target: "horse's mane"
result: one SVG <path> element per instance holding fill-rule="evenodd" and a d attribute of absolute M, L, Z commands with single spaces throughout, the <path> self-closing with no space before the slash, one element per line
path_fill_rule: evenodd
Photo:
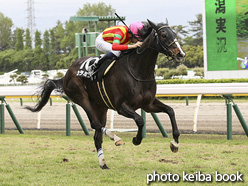
<path fill-rule="evenodd" d="M 141 40 L 142 41 L 143 41 L 148 37 L 152 30 L 152 26 L 151 28 L 150 24 L 146 23 L 144 23 L 144 25 L 142 29 L 140 30 L 138 30 L 138 35 L 140 36 Z"/>
<path fill-rule="evenodd" d="M 144 23 L 144 25 L 141 30 L 138 30 L 138 33 L 140 41 L 142 41 L 143 42 L 150 34 L 153 28 L 151 27 L 149 23 Z M 120 57 L 127 55 L 129 55 L 136 51 L 136 47 L 135 49 L 130 49 L 122 51 L 121 50 L 121 55 Z"/>

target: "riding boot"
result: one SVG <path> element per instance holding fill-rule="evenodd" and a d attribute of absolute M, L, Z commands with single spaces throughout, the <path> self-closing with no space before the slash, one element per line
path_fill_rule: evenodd
<path fill-rule="evenodd" d="M 102 57 L 100 59 L 97 63 L 94 64 L 93 68 L 95 69 L 99 68 L 102 63 L 108 59 L 114 59 L 118 57 L 116 56 L 111 52 L 110 52 L 106 54 Z"/>

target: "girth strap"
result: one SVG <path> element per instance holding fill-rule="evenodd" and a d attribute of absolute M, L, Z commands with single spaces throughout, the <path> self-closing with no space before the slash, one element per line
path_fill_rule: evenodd
<path fill-rule="evenodd" d="M 102 78 L 101 80 L 97 82 L 97 84 L 100 94 L 102 98 L 102 99 L 107 107 L 111 109 L 116 110 L 114 106 L 112 104 L 109 98 L 104 85 L 104 81 Z"/>

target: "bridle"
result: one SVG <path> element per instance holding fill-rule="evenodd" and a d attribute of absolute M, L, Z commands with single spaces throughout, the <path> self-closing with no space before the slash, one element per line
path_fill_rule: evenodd
<path fill-rule="evenodd" d="M 169 58 L 169 57 L 173 59 L 173 52 L 168 48 L 177 41 L 176 38 L 170 43 L 168 45 L 163 43 L 159 37 L 159 33 L 162 29 L 166 28 L 168 29 L 172 29 L 169 26 L 165 25 L 163 26 L 162 26 L 156 30 L 154 28 L 152 31 L 153 37 L 154 47 L 147 47 L 142 51 L 139 50 L 142 48 L 139 48 L 136 50 L 137 54 L 141 54 L 148 48 L 152 49 L 156 51 L 164 54 Z"/>
<path fill-rule="evenodd" d="M 163 26 L 162 26 L 156 30 L 152 31 L 155 32 L 152 34 L 154 34 L 153 38 L 154 36 L 154 43 L 156 48 L 158 52 L 163 53 L 169 57 L 173 58 L 173 52 L 168 48 L 177 41 L 176 38 L 170 43 L 168 45 L 162 42 L 160 38 L 159 37 L 159 32 L 164 28 L 166 28 L 172 31 L 170 27 L 166 25 L 165 25 Z M 160 49 L 161 47 L 162 49 L 162 50 Z"/>
<path fill-rule="evenodd" d="M 153 29 L 151 34 L 153 34 L 153 40 L 154 44 L 153 46 L 145 47 L 141 52 L 142 47 L 136 49 L 136 53 L 139 55 L 146 51 L 145 50 L 150 48 L 151 49 L 157 52 L 159 52 L 164 54 L 167 56 L 168 60 L 174 60 L 173 52 L 169 49 L 170 46 L 177 42 L 177 40 L 175 39 L 170 43 L 169 44 L 165 44 L 159 37 L 159 32 L 163 30 L 162 29 L 166 28 L 171 30 L 171 32 L 173 32 L 169 26 L 165 25 L 157 29 Z M 127 58 L 128 64 L 128 70 L 131 76 L 137 81 L 141 82 L 145 82 L 154 81 L 155 79 L 155 77 L 154 77 L 150 79 L 143 79 L 136 77 L 132 72 L 129 63 L 130 60 L 128 59 L 130 55 L 129 54 Z M 172 59 L 169 59 L 170 58 Z"/>

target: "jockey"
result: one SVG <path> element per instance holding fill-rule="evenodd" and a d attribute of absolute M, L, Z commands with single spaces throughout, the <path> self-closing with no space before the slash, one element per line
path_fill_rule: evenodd
<path fill-rule="evenodd" d="M 143 23 L 137 21 L 131 24 L 130 25 L 128 29 L 126 26 L 113 26 L 106 29 L 96 38 L 96 48 L 100 51 L 105 53 L 105 55 L 99 60 L 97 64 L 95 64 L 94 68 L 98 68 L 106 59 L 110 59 L 119 57 L 121 53 L 122 49 L 123 50 L 133 49 L 141 46 L 142 44 L 143 43 L 137 40 L 138 36 L 139 38 L 138 31 L 144 27 Z M 129 43 L 134 43 L 133 45 Z"/>

